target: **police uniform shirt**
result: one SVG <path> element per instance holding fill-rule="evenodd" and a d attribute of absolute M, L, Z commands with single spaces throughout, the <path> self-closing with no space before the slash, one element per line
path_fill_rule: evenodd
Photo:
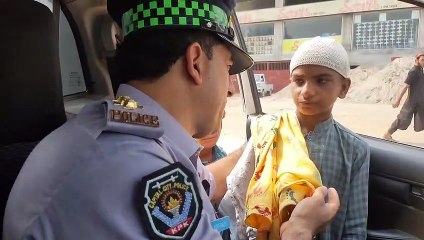
<path fill-rule="evenodd" d="M 215 182 L 212 175 L 200 162 L 198 157 L 199 145 L 168 112 L 148 96 L 128 85 L 121 85 L 117 96 L 129 96 L 142 106 L 131 110 L 111 101 L 101 101 L 86 106 L 77 117 L 69 121 L 41 141 L 28 158 L 19 175 L 11 192 L 5 214 L 3 240 L 23 239 L 208 239 L 221 239 L 219 232 L 212 229 L 211 222 L 215 220 L 214 210 L 210 200 L 215 190 Z"/>

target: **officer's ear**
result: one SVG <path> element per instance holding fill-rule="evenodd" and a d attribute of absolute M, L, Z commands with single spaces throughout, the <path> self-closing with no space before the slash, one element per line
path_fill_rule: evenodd
<path fill-rule="evenodd" d="M 186 61 L 186 67 L 188 74 L 192 79 L 195 84 L 198 85 L 202 84 L 203 80 L 203 77 L 206 65 L 205 59 L 207 59 L 203 50 L 200 44 L 196 42 L 194 42 L 187 47 L 185 55 Z"/>

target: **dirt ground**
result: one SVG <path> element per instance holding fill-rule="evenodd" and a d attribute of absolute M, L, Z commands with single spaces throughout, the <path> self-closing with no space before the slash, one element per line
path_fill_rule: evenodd
<path fill-rule="evenodd" d="M 336 120 L 353 131 L 358 133 L 381 138 L 384 133 L 396 117 L 399 112 L 400 108 L 394 109 L 390 105 L 386 104 L 351 103 L 350 101 L 337 101 L 333 110 L 333 115 Z M 232 151 L 243 143 L 246 139 L 245 134 L 246 119 L 242 109 L 242 100 L 239 94 L 228 98 L 226 109 L 226 116 L 223 122 L 223 129 L 218 144 L 223 147 L 226 151 Z M 286 94 L 278 93 L 268 97 L 261 98 L 261 103 L 263 111 L 267 113 L 277 113 L 285 110 L 296 109 L 291 99 Z M 424 147 L 424 131 L 420 132 L 414 132 L 412 123 L 406 131 L 397 131 L 393 136 L 394 139 L 400 142 L 417 146 Z"/>

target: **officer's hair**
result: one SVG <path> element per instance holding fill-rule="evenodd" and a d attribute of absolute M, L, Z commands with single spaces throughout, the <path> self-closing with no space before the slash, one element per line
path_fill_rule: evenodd
<path fill-rule="evenodd" d="M 151 81 L 160 77 L 167 73 L 172 65 L 182 56 L 184 55 L 187 48 L 192 43 L 197 42 L 201 45 L 208 58 L 212 60 L 212 47 L 222 42 L 215 34 L 203 31 L 187 29 L 171 30 L 146 30 L 141 33 L 135 32 L 127 36 L 123 42 L 119 47 L 117 51 L 116 60 L 120 74 L 120 83 L 126 83 L 132 80 L 138 80 Z"/>

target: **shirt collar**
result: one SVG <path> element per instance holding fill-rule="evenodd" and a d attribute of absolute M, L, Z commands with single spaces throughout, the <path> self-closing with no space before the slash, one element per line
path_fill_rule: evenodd
<path fill-rule="evenodd" d="M 170 140 L 176 147 L 183 151 L 187 156 L 190 160 L 194 159 L 194 164 L 196 161 L 201 149 L 199 144 L 188 133 L 174 117 L 170 114 L 158 103 L 147 95 L 141 91 L 129 85 L 125 84 L 121 84 L 117 92 L 116 96 L 128 96 L 138 102 L 138 104 L 142 105 L 144 110 L 150 114 L 155 115 L 159 117 L 160 128 L 164 129 L 164 136 Z"/>
<path fill-rule="evenodd" d="M 334 120 L 332 116 L 330 116 L 330 118 L 324 121 L 319 123 L 315 126 L 314 131 L 312 131 L 306 134 L 305 137 L 305 138 L 310 139 L 312 136 L 313 135 L 327 131 L 334 123 Z M 299 125 L 300 125 L 299 119 L 297 118 Z"/>
<path fill-rule="evenodd" d="M 320 123 L 319 123 L 316 125 L 314 130 L 313 133 L 319 133 L 327 131 L 333 124 L 334 122 L 334 120 L 332 116 L 330 116 L 330 118 Z"/>
<path fill-rule="evenodd" d="M 329 118 L 329 119 L 326 120 L 317 124 L 316 125 L 313 132 L 308 133 L 308 134 L 312 134 L 324 131 L 327 131 L 334 122 L 334 120 L 332 114 Z M 296 113 L 296 118 L 298 122 L 299 126 L 301 125 Z"/>

